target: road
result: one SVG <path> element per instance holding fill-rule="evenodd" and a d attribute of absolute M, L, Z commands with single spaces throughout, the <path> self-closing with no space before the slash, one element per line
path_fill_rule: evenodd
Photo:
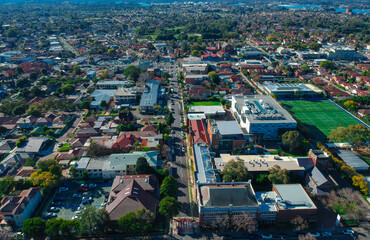
<path fill-rule="evenodd" d="M 188 183 L 189 179 L 187 171 L 186 155 L 183 151 L 184 143 L 184 139 L 182 138 L 181 129 L 182 124 L 181 120 L 181 116 L 180 112 L 182 111 L 181 104 L 181 99 L 182 97 L 179 93 L 179 87 L 177 82 L 176 65 L 170 65 L 174 68 L 170 68 L 170 72 L 174 76 L 170 78 L 170 87 L 174 90 L 170 97 L 170 105 L 169 107 L 171 110 L 175 120 L 172 126 L 173 133 L 171 138 L 169 146 L 175 150 L 173 155 L 171 150 L 168 157 L 171 167 L 175 170 L 173 174 L 178 180 L 179 185 L 179 189 L 177 197 L 179 202 L 181 206 L 181 213 L 176 217 L 189 217 L 191 214 L 190 208 L 189 193 Z"/>
<path fill-rule="evenodd" d="M 71 44 L 67 42 L 69 41 L 66 41 L 63 37 L 59 37 L 59 39 L 65 49 L 65 50 L 69 51 L 73 53 L 77 56 L 81 55 L 80 54 L 74 47 L 70 45 Z"/>

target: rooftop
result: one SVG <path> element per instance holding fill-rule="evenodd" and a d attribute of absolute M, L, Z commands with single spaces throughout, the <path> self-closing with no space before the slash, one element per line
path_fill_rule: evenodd
<path fill-rule="evenodd" d="M 215 105 L 211 106 L 190 106 L 189 114 L 190 113 L 203 113 L 207 116 L 208 115 L 212 115 L 225 114 L 225 112 L 224 108 L 220 105 Z"/>
<path fill-rule="evenodd" d="M 238 135 L 243 134 L 243 133 L 238 123 L 234 120 L 235 121 L 215 121 L 215 126 L 221 135 Z"/>
<path fill-rule="evenodd" d="M 152 107 L 157 103 L 159 86 L 159 82 L 157 81 L 149 80 L 151 81 L 147 81 L 145 85 L 145 90 L 142 95 L 140 103 L 140 107 Z"/>
<path fill-rule="evenodd" d="M 278 184 L 274 185 L 274 189 L 275 188 L 278 195 L 277 200 L 277 207 L 280 209 L 316 209 L 316 207 L 308 195 L 300 184 Z"/>
<path fill-rule="evenodd" d="M 240 114 L 242 118 L 247 118 L 249 122 L 254 123 L 287 123 L 296 122 L 288 112 L 288 111 L 282 108 L 272 97 L 264 95 L 233 95 L 232 97 L 235 102 L 235 106 L 231 106 Z"/>
<path fill-rule="evenodd" d="M 357 155 L 352 151 L 350 150 L 339 150 L 339 149 L 335 151 L 343 161 L 349 166 L 354 168 L 358 171 L 366 171 L 369 169 L 369 165 L 365 162 Z"/>
<path fill-rule="evenodd" d="M 214 182 L 216 181 L 216 177 L 214 173 L 214 171 L 212 171 L 213 167 L 211 161 L 211 154 L 208 148 L 208 147 L 202 145 L 196 144 L 193 145 L 195 159 L 196 167 L 195 177 L 197 182 L 204 183 L 209 183 Z"/>

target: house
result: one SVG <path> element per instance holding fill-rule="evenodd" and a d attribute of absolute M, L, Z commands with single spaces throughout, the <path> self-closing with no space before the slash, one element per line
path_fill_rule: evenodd
<path fill-rule="evenodd" d="M 94 129 L 95 128 L 87 127 L 89 128 L 85 128 L 79 129 L 76 133 L 76 137 L 80 138 L 84 138 L 93 136 L 97 136 L 101 134 Z"/>
<path fill-rule="evenodd" d="M 367 109 L 360 109 L 357 111 L 358 113 L 361 117 L 365 117 L 366 115 L 370 115 L 370 108 L 365 108 Z"/>
<path fill-rule="evenodd" d="M 306 184 L 311 188 L 313 193 L 317 196 L 327 196 L 331 193 L 329 192 L 333 190 L 338 186 L 334 179 L 320 171 L 317 167 L 313 167 L 307 174 L 305 180 Z"/>
<path fill-rule="evenodd" d="M 48 142 L 49 142 L 49 138 L 42 138 L 30 137 L 32 138 L 28 138 L 27 142 L 20 147 L 15 151 L 18 153 L 27 153 L 40 154 L 41 151 L 46 147 Z"/>
<path fill-rule="evenodd" d="M 35 118 L 31 116 L 26 116 L 28 117 L 23 117 L 18 120 L 17 123 L 16 123 L 19 128 L 23 129 L 27 129 L 31 128 L 34 124 L 35 122 Z"/>
<path fill-rule="evenodd" d="M 198 120 L 190 120 L 190 130 L 189 130 L 191 137 L 191 143 L 194 144 L 209 144 L 209 139 L 207 133 L 207 131 L 205 125 L 205 121 L 202 119 Z"/>
<path fill-rule="evenodd" d="M 206 99 L 212 96 L 212 91 L 210 89 L 206 89 L 206 88 L 200 85 L 191 85 L 188 90 L 188 94 L 189 98 L 200 99 Z"/>
<path fill-rule="evenodd" d="M 18 196 L 7 196 L 2 199 L 0 203 L 1 204 L 0 209 L 0 216 L 2 216 L 3 220 L 7 222 L 14 222 L 17 227 L 21 227 L 24 221 L 31 217 L 35 210 L 38 206 L 41 201 L 41 192 L 40 188 L 36 187 L 37 188 L 31 188 L 27 190 L 23 190 Z"/>
<path fill-rule="evenodd" d="M 197 198 L 200 224 L 212 224 L 215 220 L 224 219 L 234 220 L 240 218 L 248 218 L 251 220 L 257 220 L 258 203 L 256 199 L 254 191 L 250 181 L 246 182 L 216 183 L 197 183 Z"/>
<path fill-rule="evenodd" d="M 5 141 L 1 141 L 0 144 L 0 153 L 5 154 L 10 153 L 10 151 L 14 149 L 16 145 L 15 146 L 15 142 L 11 141 L 7 141 L 9 140 Z"/>
<path fill-rule="evenodd" d="M 109 215 L 110 219 L 114 221 L 118 221 L 121 217 L 131 212 L 137 212 L 138 210 L 145 209 L 151 211 L 156 216 L 158 208 L 159 200 L 159 190 L 158 183 L 157 179 L 155 175 L 128 175 L 124 176 L 116 176 L 113 181 L 112 187 L 108 199 L 107 204 L 105 208 Z"/>
<path fill-rule="evenodd" d="M 33 159 L 34 155 L 33 153 L 10 153 L 5 159 L 1 161 L 1 163 L 6 164 L 10 166 L 19 167 L 25 164 L 26 160 L 29 159 Z"/>

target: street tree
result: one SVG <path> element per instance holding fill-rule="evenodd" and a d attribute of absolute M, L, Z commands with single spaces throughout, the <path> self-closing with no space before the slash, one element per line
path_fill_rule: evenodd
<path fill-rule="evenodd" d="M 164 216 L 167 217 L 171 218 L 179 214 L 181 208 L 178 202 L 175 198 L 170 196 L 166 196 L 160 201 L 159 208 L 159 213 Z"/>
<path fill-rule="evenodd" d="M 287 184 L 289 181 L 289 174 L 290 172 L 286 169 L 280 169 L 282 168 L 278 165 L 276 165 L 269 169 L 269 173 L 268 178 L 272 183 L 273 184 Z"/>
<path fill-rule="evenodd" d="M 124 75 L 132 80 L 136 82 L 139 78 L 141 72 L 140 68 L 139 68 L 135 66 L 131 65 L 127 67 L 124 71 Z"/>
<path fill-rule="evenodd" d="M 170 176 L 165 177 L 162 183 L 160 192 L 165 196 L 176 196 L 176 195 L 178 191 L 178 183 L 176 179 L 172 176 L 168 175 Z"/>
<path fill-rule="evenodd" d="M 244 164 L 244 162 L 239 160 L 238 161 L 232 160 L 225 164 L 224 168 L 221 172 L 222 177 L 223 175 L 223 180 L 227 182 L 231 182 L 232 180 L 237 181 L 247 181 L 248 179 L 248 170 Z"/>
<path fill-rule="evenodd" d="M 309 226 L 307 220 L 304 219 L 300 216 L 298 215 L 289 222 L 294 226 L 294 230 L 298 231 L 302 231 L 303 230 L 308 229 Z"/>

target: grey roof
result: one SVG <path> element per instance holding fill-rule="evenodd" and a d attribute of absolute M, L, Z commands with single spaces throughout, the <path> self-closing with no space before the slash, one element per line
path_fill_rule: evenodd
<path fill-rule="evenodd" d="M 211 172 L 210 169 L 213 169 L 211 162 L 211 159 L 209 150 L 207 147 L 199 145 L 200 144 L 194 144 L 193 146 L 195 159 L 196 167 L 197 170 L 195 174 L 196 181 L 203 183 L 215 182 L 215 176 L 212 170 Z"/>
<path fill-rule="evenodd" d="M 257 192 L 255 193 L 257 201 L 258 201 L 259 205 L 259 212 L 276 212 L 277 210 L 275 203 L 277 195 L 274 191 L 268 191 L 264 192 Z"/>
<path fill-rule="evenodd" d="M 277 203 L 277 207 L 284 209 L 299 209 L 306 208 L 304 209 L 310 208 L 315 209 L 316 207 L 308 195 L 300 184 L 276 184 L 274 186 L 277 191 L 280 198 Z"/>
<path fill-rule="evenodd" d="M 17 149 L 17 152 L 36 153 L 39 152 L 41 148 L 44 143 L 45 142 L 49 140 L 49 138 L 29 138 L 26 144 L 22 146 L 23 147 Z"/>
<path fill-rule="evenodd" d="M 157 102 L 158 97 L 159 83 L 158 81 L 150 80 L 151 81 L 147 81 L 145 85 L 145 90 L 142 95 L 140 103 L 140 107 L 153 107 Z"/>
<path fill-rule="evenodd" d="M 231 203 L 233 207 L 257 207 L 258 205 L 255 195 L 250 183 L 240 184 L 233 184 L 229 183 L 226 185 L 222 184 L 216 185 L 211 185 L 202 190 L 202 194 L 204 207 L 229 207 Z M 202 186 L 203 189 L 205 186 Z"/>
<path fill-rule="evenodd" d="M 79 169 L 86 169 L 90 161 L 91 157 L 83 156 L 84 157 L 80 157 L 79 161 L 77 162 L 75 167 Z"/>
<path fill-rule="evenodd" d="M 339 150 L 340 149 L 336 150 L 336 152 L 339 156 L 348 166 L 352 167 L 357 171 L 367 171 L 369 167 L 369 165 L 365 162 L 357 155 L 350 150 Z"/>
<path fill-rule="evenodd" d="M 316 167 L 312 167 L 314 168 L 309 172 L 309 176 L 311 176 L 311 177 L 318 187 L 319 186 L 320 186 L 325 183 L 329 181 L 328 180 L 326 176 Z"/>
<path fill-rule="evenodd" d="M 225 114 L 225 112 L 224 108 L 220 105 L 216 105 L 214 106 L 190 106 L 189 114 L 190 113 L 204 113 L 206 115 L 212 115 Z"/>
<path fill-rule="evenodd" d="M 90 95 L 91 99 L 95 99 L 91 102 L 91 106 L 100 106 L 100 104 L 104 99 L 108 104 L 112 98 L 113 98 L 116 91 L 117 91 L 116 89 L 112 90 L 102 89 L 97 89 Z"/>
<path fill-rule="evenodd" d="M 288 111 L 282 108 L 272 97 L 265 95 L 233 95 L 232 98 L 236 101 L 235 108 L 239 115 L 246 117 L 250 123 L 297 123 L 288 112 Z"/>
<path fill-rule="evenodd" d="M 289 92 L 293 92 L 297 91 L 304 92 L 310 92 L 314 93 L 314 91 L 306 86 L 305 84 L 301 83 L 288 83 L 280 84 L 269 82 L 268 82 L 264 84 L 264 86 L 270 93 L 274 93 L 285 92 L 283 93 Z"/>
<path fill-rule="evenodd" d="M 128 164 L 129 165 L 135 165 L 138 158 L 141 157 L 145 157 L 147 160 L 150 166 L 155 167 L 157 167 L 159 163 L 158 162 L 158 151 L 150 151 L 146 152 L 135 152 L 123 154 L 111 154 L 108 160 L 106 165 L 102 166 L 103 170 L 126 170 Z"/>
<path fill-rule="evenodd" d="M 238 123 L 234 120 L 235 121 L 216 121 L 216 124 L 221 135 L 236 135 L 243 134 L 243 133 Z"/>

